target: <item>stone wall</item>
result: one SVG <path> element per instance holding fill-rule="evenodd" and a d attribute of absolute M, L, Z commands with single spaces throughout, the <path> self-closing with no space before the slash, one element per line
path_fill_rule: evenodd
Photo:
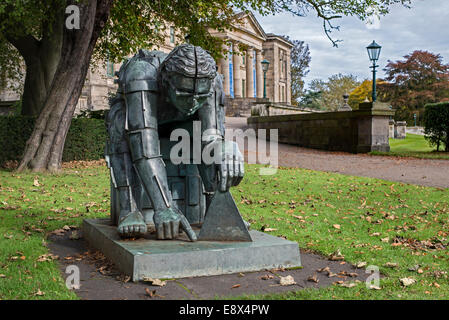
<path fill-rule="evenodd" d="M 251 117 L 247 119 L 249 127 L 255 129 L 278 129 L 278 134 L 279 142 L 296 145 L 303 147 L 335 151 L 342 151 L 354 153 L 365 153 L 373 151 L 390 152 L 389 139 L 389 117 L 395 114 L 385 104 L 379 103 L 362 103 L 359 110 L 342 112 L 313 113 L 270 116 L 263 116 Z"/>
<path fill-rule="evenodd" d="M 233 99 L 226 95 L 225 100 L 225 112 L 226 116 L 243 116 L 247 117 L 250 116 L 253 103 L 255 103 L 257 99 L 255 98 L 235 98 Z"/>
<path fill-rule="evenodd" d="M 251 110 L 251 116 L 266 116 L 283 115 L 292 114 L 305 113 L 309 113 L 310 111 L 300 108 L 288 105 L 272 103 L 267 103 L 262 101 L 258 103 L 258 102 L 253 103 Z"/>

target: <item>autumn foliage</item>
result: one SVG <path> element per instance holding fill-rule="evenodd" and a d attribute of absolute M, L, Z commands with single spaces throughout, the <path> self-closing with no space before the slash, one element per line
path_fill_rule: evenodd
<path fill-rule="evenodd" d="M 449 100 L 449 64 L 443 64 L 441 55 L 425 51 L 417 50 L 410 54 L 403 57 L 406 60 L 399 60 L 395 62 L 390 61 L 385 68 L 386 76 L 385 80 L 388 82 L 379 85 L 379 91 L 385 94 L 392 105 L 397 110 L 396 115 L 396 120 L 408 120 L 412 118 L 414 113 L 422 113 L 425 105 L 429 103 L 444 102 Z"/>

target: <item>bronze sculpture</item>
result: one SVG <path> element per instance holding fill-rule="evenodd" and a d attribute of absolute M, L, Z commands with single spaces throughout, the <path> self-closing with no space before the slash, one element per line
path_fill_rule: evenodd
<path fill-rule="evenodd" d="M 116 96 L 111 102 L 111 108 L 106 120 L 109 136 L 105 154 L 111 174 L 111 215 L 121 237 L 138 237 L 147 233 L 147 225 L 154 221 L 157 239 L 175 239 L 181 228 L 192 242 L 198 238 L 190 224 L 209 225 L 209 230 L 203 232 L 203 238 L 208 239 L 219 233 L 218 239 L 252 241 L 229 192 L 229 188 L 239 184 L 244 174 L 243 157 L 234 142 L 224 140 L 224 94 L 221 75 L 217 74 L 215 60 L 202 48 L 187 43 L 177 47 L 168 55 L 159 51 L 140 50 L 136 55 L 124 63 L 117 74 L 119 87 Z M 217 161 L 213 163 L 200 162 L 174 165 L 170 159 L 169 150 L 173 144 L 169 138 L 173 129 L 182 128 L 193 134 L 195 120 L 201 124 L 201 149 L 193 152 L 211 151 Z M 209 214 L 215 221 L 203 223 Z M 210 215 L 208 209 L 216 211 Z M 223 210 L 222 214 L 216 210 Z"/>

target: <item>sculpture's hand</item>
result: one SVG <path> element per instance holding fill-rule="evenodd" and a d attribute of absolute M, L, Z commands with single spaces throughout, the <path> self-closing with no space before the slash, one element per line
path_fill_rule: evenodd
<path fill-rule="evenodd" d="M 154 217 L 154 221 L 156 229 L 158 239 L 174 239 L 178 236 L 179 232 L 179 228 L 185 231 L 188 237 L 192 241 L 196 241 L 197 239 L 196 235 L 185 216 L 175 208 L 171 207 L 159 212 L 155 212 Z"/>
<path fill-rule="evenodd" d="M 240 152 L 237 143 L 230 141 L 220 141 L 223 145 L 222 163 L 219 166 L 219 185 L 220 191 L 224 192 L 229 190 L 231 186 L 235 186 L 239 184 L 243 178 L 244 174 L 244 158 Z"/>

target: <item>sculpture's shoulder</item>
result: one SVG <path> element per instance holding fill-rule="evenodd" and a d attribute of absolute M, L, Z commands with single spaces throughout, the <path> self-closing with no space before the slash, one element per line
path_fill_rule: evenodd
<path fill-rule="evenodd" d="M 123 63 L 118 73 L 118 78 L 119 88 L 118 92 L 125 93 L 144 90 L 154 91 L 158 91 L 158 86 L 157 84 L 159 67 L 168 55 L 166 53 L 159 51 L 151 51 L 143 49 L 140 49 L 138 53 Z"/>

